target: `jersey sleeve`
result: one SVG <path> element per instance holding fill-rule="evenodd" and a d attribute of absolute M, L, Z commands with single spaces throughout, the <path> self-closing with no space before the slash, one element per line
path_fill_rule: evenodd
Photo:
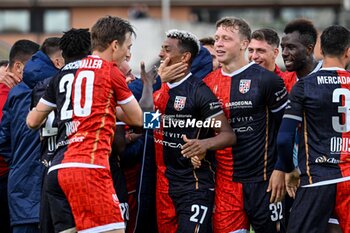
<path fill-rule="evenodd" d="M 304 94 L 304 79 L 302 79 L 296 83 L 292 89 L 289 98 L 288 104 L 285 111 L 283 118 L 287 118 L 302 121 L 303 108 Z"/>
<path fill-rule="evenodd" d="M 115 91 L 116 95 L 117 102 L 119 105 L 126 104 L 131 101 L 134 97 L 130 90 L 128 88 L 124 76 L 115 65 L 111 69 L 111 79 L 113 90 Z"/>
<path fill-rule="evenodd" d="M 43 96 L 41 97 L 40 102 L 41 102 L 51 107 L 57 107 L 56 97 L 56 93 L 59 87 L 58 88 L 59 77 L 61 76 L 56 76 L 52 78 L 51 79 L 45 91 Z"/>
<path fill-rule="evenodd" d="M 31 109 L 36 106 L 41 98 L 44 94 L 49 85 L 50 81 L 53 78 L 48 78 L 38 83 L 37 84 L 33 89 L 32 93 L 31 104 Z"/>
<path fill-rule="evenodd" d="M 195 94 L 197 103 L 197 106 L 199 106 L 199 109 L 204 119 L 209 119 L 214 117 L 218 115 L 223 112 L 221 104 L 217 99 L 216 97 L 209 88 L 209 87 L 202 82 L 200 83 L 198 87 Z"/>
<path fill-rule="evenodd" d="M 280 77 L 273 73 L 266 70 L 262 76 L 262 80 L 261 81 L 263 86 L 265 90 L 265 96 L 269 110 L 273 113 L 276 113 L 282 110 L 286 107 L 288 98 L 288 94 L 286 90 L 286 88 L 283 81 Z"/>

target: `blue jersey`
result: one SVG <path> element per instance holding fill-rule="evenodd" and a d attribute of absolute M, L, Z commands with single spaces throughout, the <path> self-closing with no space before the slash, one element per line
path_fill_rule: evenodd
<path fill-rule="evenodd" d="M 220 69 L 213 72 L 206 77 L 204 81 L 207 84 L 222 103 L 224 111 L 237 137 L 237 145 L 223 150 L 218 150 L 216 155 L 217 161 L 217 173 L 223 173 L 225 178 L 240 182 L 260 182 L 268 179 L 274 168 L 277 156 L 276 139 L 280 122 L 284 108 L 287 103 L 287 92 L 282 79 L 275 74 L 254 63 L 251 63 L 230 74 L 225 73 Z"/>
<path fill-rule="evenodd" d="M 314 186 L 340 182 L 350 178 L 350 77 L 350 73 L 342 69 L 322 68 L 321 70 L 306 77 L 297 82 L 293 88 L 290 95 L 290 102 L 285 112 L 284 118 L 294 119 L 302 122 L 302 129 L 298 157 L 298 161 L 301 172 L 301 184 Z"/>
<path fill-rule="evenodd" d="M 182 136 L 185 135 L 190 139 L 197 138 L 207 138 L 213 136 L 213 132 L 211 128 L 215 127 L 213 119 L 216 115 L 223 113 L 221 106 L 214 95 L 206 85 L 200 80 L 190 74 L 178 83 L 171 84 L 167 83 L 163 84 L 160 90 L 154 93 L 155 107 L 162 115 L 162 121 L 161 128 L 154 132 L 156 155 L 156 161 L 158 169 L 163 171 L 169 182 L 168 187 L 164 184 L 161 189 L 169 189 L 169 192 L 181 192 L 199 189 L 214 188 L 214 174 L 212 170 L 210 161 L 203 159 L 200 169 L 194 169 L 189 158 L 182 157 L 181 148 L 184 143 Z"/>

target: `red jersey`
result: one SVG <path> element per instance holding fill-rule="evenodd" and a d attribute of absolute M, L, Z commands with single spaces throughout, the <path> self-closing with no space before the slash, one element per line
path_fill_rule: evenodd
<path fill-rule="evenodd" d="M 290 93 L 291 90 L 293 86 L 294 86 L 298 79 L 297 78 L 296 72 L 291 72 L 285 71 L 287 72 L 282 73 L 282 75 L 280 76 L 283 80 L 286 87 L 288 93 Z"/>
<path fill-rule="evenodd" d="M 276 63 L 274 73 L 280 77 L 282 77 L 284 73 L 284 71 L 283 73 L 277 65 Z"/>
<path fill-rule="evenodd" d="M 8 93 L 9 95 L 10 88 L 8 87 L 4 84 L 0 84 L 0 121 L 1 119 L 3 114 L 2 111 L 3 108 L 7 99 Z M 7 163 L 5 162 L 3 157 L 1 155 L 0 158 L 0 176 L 6 175 L 5 174 L 9 171 Z"/>
<path fill-rule="evenodd" d="M 130 102 L 134 97 L 127 87 L 124 76 L 119 70 L 114 63 L 108 62 L 96 56 L 90 56 L 85 59 L 67 64 L 50 82 L 48 89 L 40 101 L 50 106 L 57 107 L 58 117 L 58 132 L 57 147 L 52 164 L 50 171 L 54 169 L 66 167 L 88 167 L 93 168 L 100 167 L 109 168 L 108 158 L 111 152 L 111 145 L 113 140 L 116 120 L 116 106 Z"/>

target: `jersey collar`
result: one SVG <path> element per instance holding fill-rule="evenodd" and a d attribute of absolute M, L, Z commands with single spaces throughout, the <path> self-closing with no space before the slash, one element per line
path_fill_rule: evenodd
<path fill-rule="evenodd" d="M 338 71 L 336 70 L 347 71 L 343 68 L 337 67 L 323 67 L 325 68 L 321 68 L 320 70 L 331 71 Z"/>
<path fill-rule="evenodd" d="M 221 71 L 222 75 L 226 76 L 230 76 L 231 77 L 238 74 L 242 72 L 252 65 L 256 63 L 255 62 L 251 62 L 246 65 L 235 71 L 231 73 L 228 73 L 224 72 L 222 68 L 221 67 Z"/>
<path fill-rule="evenodd" d="M 184 78 L 177 82 L 171 83 L 167 82 L 167 84 L 170 89 L 174 88 L 178 86 L 188 79 L 192 74 L 191 72 L 187 74 Z"/>

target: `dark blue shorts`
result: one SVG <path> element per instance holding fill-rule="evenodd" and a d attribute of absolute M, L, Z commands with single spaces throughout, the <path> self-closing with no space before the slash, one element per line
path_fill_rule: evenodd
<path fill-rule="evenodd" d="M 169 195 L 173 201 L 175 208 L 177 218 L 178 222 L 178 226 L 177 233 L 191 233 L 195 232 L 202 233 L 212 233 L 212 216 L 214 200 L 214 191 L 208 190 L 197 190 L 184 193 L 178 193 Z"/>

